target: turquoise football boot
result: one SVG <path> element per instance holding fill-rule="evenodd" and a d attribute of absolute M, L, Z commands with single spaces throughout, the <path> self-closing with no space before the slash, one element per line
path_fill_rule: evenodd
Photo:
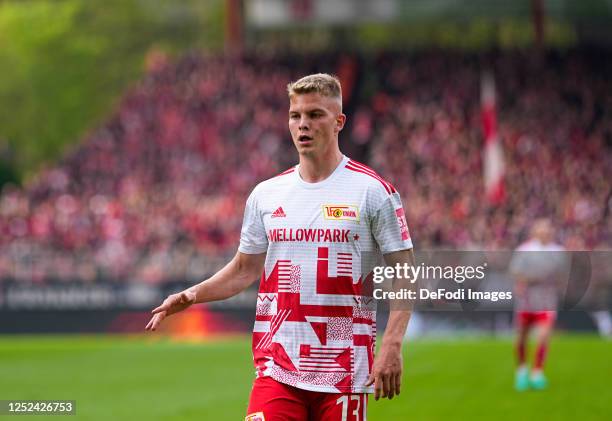
<path fill-rule="evenodd" d="M 515 378 L 515 389 L 518 391 L 525 391 L 529 389 L 530 384 L 528 370 L 525 368 L 520 368 L 516 371 Z"/>
<path fill-rule="evenodd" d="M 542 390 L 547 388 L 548 384 L 548 382 L 546 378 L 543 374 L 544 373 L 538 373 L 536 374 L 531 376 L 529 384 L 529 386 L 535 390 Z"/>

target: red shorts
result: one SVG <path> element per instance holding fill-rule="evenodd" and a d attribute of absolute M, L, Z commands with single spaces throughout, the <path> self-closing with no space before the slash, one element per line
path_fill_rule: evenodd
<path fill-rule="evenodd" d="M 356 394 L 315 392 L 296 388 L 279 382 L 269 377 L 260 377 L 255 380 L 251 394 L 245 421 L 313 421 L 317 420 L 342 421 L 366 421 L 367 393 Z"/>
<path fill-rule="evenodd" d="M 519 326 L 524 327 L 528 327 L 532 325 L 545 325 L 549 326 L 553 324 L 556 318 L 556 311 L 537 311 L 535 312 L 521 311 L 517 313 L 517 322 Z"/>

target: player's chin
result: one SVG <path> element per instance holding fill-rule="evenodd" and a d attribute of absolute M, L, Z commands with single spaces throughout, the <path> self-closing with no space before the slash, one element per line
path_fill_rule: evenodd
<path fill-rule="evenodd" d="M 305 154 L 312 153 L 314 150 L 314 145 L 310 142 L 306 143 L 302 143 L 298 141 L 298 142 L 295 143 L 295 146 L 299 154 Z"/>

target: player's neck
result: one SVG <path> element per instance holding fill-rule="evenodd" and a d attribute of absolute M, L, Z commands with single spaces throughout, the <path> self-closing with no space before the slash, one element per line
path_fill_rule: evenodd
<path fill-rule="evenodd" d="M 320 156 L 300 155 L 299 170 L 299 175 L 305 182 L 314 183 L 322 181 L 329 177 L 339 165 L 343 158 L 342 154 L 337 148 L 329 154 Z"/>

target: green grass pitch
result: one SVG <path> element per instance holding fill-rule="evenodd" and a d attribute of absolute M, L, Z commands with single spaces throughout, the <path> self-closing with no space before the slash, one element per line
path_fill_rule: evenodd
<path fill-rule="evenodd" d="M 144 337 L 74 336 L 0 336 L 0 399 L 73 399 L 77 401 L 77 416 L 65 418 L 84 420 L 243 420 L 254 373 L 250 351 L 250 342 L 247 337 L 200 343 L 179 343 L 151 335 Z M 556 336 L 551 346 L 547 368 L 550 386 L 546 391 L 517 393 L 513 389 L 513 349 L 510 339 L 418 340 L 405 345 L 405 372 L 401 395 L 391 400 L 369 401 L 369 420 L 513 420 L 534 419 L 575 420 L 608 419 L 612 411 L 612 343 L 593 336 Z M 42 418 L 23 416 L 19 420 Z"/>

